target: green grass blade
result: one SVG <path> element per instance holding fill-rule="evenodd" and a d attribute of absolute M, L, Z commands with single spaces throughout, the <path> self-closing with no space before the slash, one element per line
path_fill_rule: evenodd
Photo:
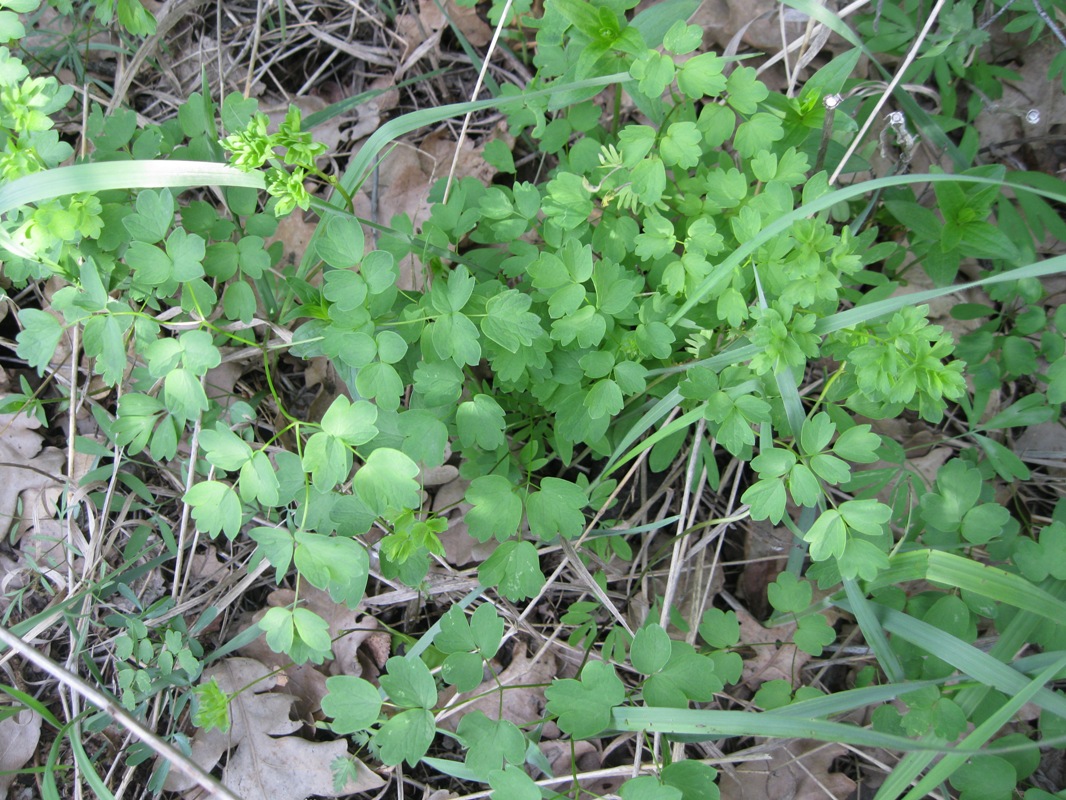
<path fill-rule="evenodd" d="M 1030 640 L 1033 633 L 1042 620 L 1038 615 L 1024 611 L 1015 615 L 1002 631 L 987 656 L 1002 663 L 1009 659 Z M 878 792 L 878 800 L 896 800 L 933 760 L 936 754 L 925 752 L 915 752 L 907 755 L 897 764 Z M 987 685 L 965 688 L 956 698 L 956 702 L 967 716 L 971 715 L 990 693 L 991 687 Z M 1042 585 L 1046 590 L 1061 599 L 1066 598 L 1066 584 L 1049 579 Z M 1019 662 L 1017 668 L 1022 668 Z"/>
<path fill-rule="evenodd" d="M 0 187 L 0 216 L 21 206 L 75 193 L 123 189 L 211 186 L 232 186 L 265 189 L 264 175 L 260 172 L 245 172 L 229 165 L 210 162 L 175 160 L 137 160 L 131 161 L 82 164 L 52 169 L 25 176 Z"/>
<path fill-rule="evenodd" d="M 57 729 L 63 728 L 63 724 L 45 705 L 35 698 L 28 694 L 10 686 L 0 685 L 0 691 L 8 695 L 21 704 L 32 710 L 37 712 L 44 720 Z"/>
<path fill-rule="evenodd" d="M 394 89 L 400 89 L 418 82 L 423 82 L 448 73 L 447 69 L 440 68 L 405 80 L 393 86 L 383 89 L 368 90 L 349 97 L 331 104 L 325 108 L 304 117 L 302 121 L 302 128 L 309 131 L 318 126 L 357 107 L 374 98 Z"/>
<path fill-rule="evenodd" d="M 986 752 L 982 749 L 964 749 L 940 743 L 907 738 L 849 724 L 806 718 L 794 718 L 778 712 L 727 711 L 691 709 L 635 707 L 618 706 L 612 709 L 611 729 L 620 732 L 647 732 L 707 739 L 736 736 L 787 739 L 800 738 L 903 751 L 925 751 L 942 754 L 948 752 L 970 755 Z M 1038 687 L 1035 695 L 1049 690 Z"/>
<path fill-rule="evenodd" d="M 823 318 L 815 324 L 814 332 L 822 335 L 847 328 L 896 311 L 906 306 L 919 304 L 950 294 L 976 288 L 1028 278 L 1040 278 L 1066 271 L 1066 256 L 1060 255 L 1042 261 L 1016 268 L 975 281 L 893 297 L 849 309 Z"/>
<path fill-rule="evenodd" d="M 708 738 L 734 736 L 757 736 L 773 738 L 800 738 L 898 750 L 928 749 L 929 745 L 920 745 L 913 740 L 852 725 L 809 718 L 800 719 L 777 714 L 773 712 L 759 713 L 735 711 L 634 707 L 617 707 L 612 710 L 611 728 L 617 731 L 639 732 L 643 731 L 672 735 L 700 736 Z"/>
<path fill-rule="evenodd" d="M 902 681 L 895 683 L 842 691 L 809 700 L 797 702 L 773 711 L 774 715 L 812 719 L 850 712 L 859 708 L 888 702 L 910 692 L 930 686 L 939 685 L 942 681 L 927 680 L 923 681 Z"/>
<path fill-rule="evenodd" d="M 76 761 L 80 769 L 80 775 L 94 792 L 98 800 L 114 800 L 114 796 L 96 771 L 94 764 L 86 752 L 80 739 L 80 726 L 74 726 L 70 732 L 68 738 Z"/>
<path fill-rule="evenodd" d="M 1066 657 L 1060 657 L 1056 662 L 1044 670 L 1019 692 L 974 729 L 960 744 L 960 749 L 971 750 L 984 746 L 991 737 L 1012 719 L 1014 715 L 1042 689 L 1047 682 L 1053 679 L 1057 672 L 1066 666 Z M 960 753 L 949 753 L 940 760 L 905 797 L 905 800 L 919 800 L 935 787 L 947 779 L 966 762 L 968 756 Z"/>
<path fill-rule="evenodd" d="M 936 627 L 903 613 L 871 601 L 871 607 L 886 630 L 938 657 L 971 678 L 1008 695 L 1013 695 L 1023 690 L 1029 682 L 1024 675 L 996 658 Z M 1034 703 L 1054 714 L 1066 717 L 1066 697 L 1059 693 L 1043 688 L 1033 698 Z M 848 611 L 853 611 L 850 603 L 838 599 L 835 604 Z"/>
<path fill-rule="evenodd" d="M 613 75 L 572 82 L 518 95 L 452 104 L 411 112 L 385 123 L 366 141 L 352 160 L 341 179 L 341 183 L 347 191 L 351 192 L 362 182 L 383 149 L 392 141 L 403 135 L 433 124 L 474 111 L 491 108 L 501 108 L 522 104 L 535 97 L 548 97 L 559 92 L 598 87 L 604 87 L 631 79 L 627 73 L 618 73 Z"/>
<path fill-rule="evenodd" d="M 675 390 L 658 402 L 627 433 L 598 478 L 597 483 L 605 479 L 616 470 L 658 442 L 682 429 L 690 426 L 703 416 L 703 408 L 696 408 L 675 419 L 629 449 L 625 450 L 656 422 L 664 417 L 680 403 L 680 394 Z"/>
<path fill-rule="evenodd" d="M 903 681 L 905 676 L 902 665 L 897 654 L 891 647 L 865 593 L 859 588 L 855 579 L 844 579 L 843 584 L 848 599 L 853 609 L 853 613 L 865 640 L 872 649 L 877 660 L 889 681 L 895 684 Z"/>
<path fill-rule="evenodd" d="M 951 553 L 923 549 L 897 554 L 890 558 L 890 566 L 867 585 L 867 591 L 912 580 L 927 580 L 966 590 L 1038 615 L 1057 623 L 1066 619 L 1066 603 L 1020 576 Z"/>

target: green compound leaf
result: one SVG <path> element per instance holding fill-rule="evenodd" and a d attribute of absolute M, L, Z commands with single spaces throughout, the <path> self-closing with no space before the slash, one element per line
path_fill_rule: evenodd
<path fill-rule="evenodd" d="M 502 542 L 487 560 L 483 562 L 478 571 L 479 582 L 486 586 L 495 586 L 508 599 L 516 602 L 536 595 L 544 587 L 545 579 L 540 569 L 538 554 L 533 544 L 527 541 L 512 541 Z"/>
<path fill-rule="evenodd" d="M 301 463 L 303 471 L 311 474 L 313 484 L 317 489 L 324 490 L 331 489 L 339 483 L 346 481 L 351 470 L 353 459 L 351 450 L 340 440 L 325 432 L 321 431 L 312 435 L 305 446 Z"/>
<path fill-rule="evenodd" d="M 440 618 L 440 629 L 433 641 L 434 646 L 445 653 L 469 652 L 477 648 L 469 623 L 462 608 L 455 604 Z"/>
<path fill-rule="evenodd" d="M 335 602 L 346 604 L 350 608 L 355 608 L 363 597 L 369 572 L 369 557 L 364 547 L 354 539 L 298 530 L 295 534 L 296 548 L 294 554 L 294 562 L 301 576 L 318 588 L 328 592 Z"/>
<path fill-rule="evenodd" d="M 678 19 L 671 26 L 664 35 L 663 46 L 672 53 L 679 55 L 685 55 L 699 47 L 702 43 L 703 37 L 703 31 L 699 26 L 687 24 L 684 19 Z"/>
<path fill-rule="evenodd" d="M 361 275 L 350 270 L 339 269 L 329 271 L 325 273 L 322 291 L 322 296 L 332 304 L 331 314 L 337 310 L 350 313 L 355 311 L 363 306 L 368 293 L 368 288 L 365 280 Z"/>
<path fill-rule="evenodd" d="M 248 461 L 240 468 L 239 483 L 239 490 L 241 498 L 244 502 L 250 503 L 254 500 L 267 507 L 276 507 L 280 502 L 280 484 L 275 468 L 264 451 L 256 451 Z"/>
<path fill-rule="evenodd" d="M 703 614 L 698 629 L 699 634 L 710 647 L 717 648 L 733 647 L 740 641 L 740 630 L 738 618 L 734 611 L 727 612 L 716 608 L 710 608 Z"/>
<path fill-rule="evenodd" d="M 401 707 L 410 708 L 432 709 L 437 701 L 437 687 L 432 675 L 424 662 L 417 658 L 408 658 L 397 656 L 389 659 L 386 663 L 387 675 L 380 676 L 381 687 L 388 693 L 390 701 Z"/>
<path fill-rule="evenodd" d="M 487 780 L 490 772 L 504 770 L 507 765 L 521 766 L 524 762 L 527 745 L 526 738 L 518 727 L 508 720 L 490 720 L 480 709 L 464 715 L 460 721 L 456 733 L 463 745 L 467 749 L 465 763 L 480 779 Z"/>
<path fill-rule="evenodd" d="M 128 365 L 124 334 L 129 325 L 128 318 L 122 322 L 112 314 L 92 316 L 86 323 L 83 334 L 83 342 L 86 353 L 97 359 L 93 370 L 102 376 L 107 385 L 115 385 L 120 381 Z"/>
<path fill-rule="evenodd" d="M 43 310 L 26 308 L 19 311 L 17 316 L 24 329 L 17 335 L 17 355 L 38 370 L 38 374 L 42 375 L 48 366 L 63 333 L 63 327 L 57 318 Z"/>
<path fill-rule="evenodd" d="M 577 739 L 591 737 L 607 728 L 611 721 L 611 710 L 625 701 L 625 688 L 612 666 L 604 662 L 592 661 L 584 667 L 578 680 L 571 679 L 555 680 L 545 692 L 548 701 L 547 712 L 557 715 L 560 729 Z"/>
<path fill-rule="evenodd" d="M 543 540 L 549 540 L 558 535 L 571 540 L 580 535 L 585 525 L 584 509 L 588 504 L 588 496 L 582 488 L 567 480 L 549 477 L 542 480 L 539 490 L 530 494 L 526 502 L 527 514 L 531 532 Z"/>
<path fill-rule="evenodd" d="M 644 53 L 639 59 L 634 61 L 630 68 L 630 74 L 637 80 L 640 91 L 649 97 L 656 98 L 662 95 L 666 88 L 673 80 L 675 73 L 675 65 L 673 59 L 668 55 L 649 50 Z"/>
<path fill-rule="evenodd" d="M 395 410 L 399 407 L 404 388 L 403 382 L 396 370 L 389 364 L 381 362 L 373 362 L 359 370 L 356 380 L 356 388 L 362 396 L 375 399 L 378 407 L 389 410 Z"/>
<path fill-rule="evenodd" d="M 410 457 L 399 451 L 388 448 L 379 448 L 371 453 L 364 465 L 357 470 L 353 480 L 353 490 L 375 515 L 386 517 L 403 511 L 418 508 L 421 502 L 420 485 L 415 479 L 419 473 L 419 467 Z"/>
<path fill-rule="evenodd" d="M 484 146 L 483 155 L 486 161 L 496 168 L 498 171 L 509 174 L 514 174 L 516 171 L 512 152 L 502 140 L 494 139 Z"/>
<path fill-rule="evenodd" d="M 871 426 L 867 424 L 855 426 L 843 432 L 833 445 L 832 450 L 839 457 L 855 463 L 874 463 L 877 459 L 876 451 L 881 443 L 880 436 L 871 432 Z"/>
<path fill-rule="evenodd" d="M 266 558 L 269 563 L 275 567 L 276 582 L 280 583 L 291 564 L 295 546 L 294 535 L 286 529 L 263 526 L 258 526 L 249 531 L 249 537 L 258 543 L 255 559 L 257 564 L 260 558 Z"/>
<path fill-rule="evenodd" d="M 665 165 L 689 169 L 699 164 L 702 156 L 701 144 L 702 135 L 693 121 L 672 122 L 660 140 L 661 156 Z"/>
<path fill-rule="evenodd" d="M 672 641 L 669 661 L 661 670 L 648 678 L 643 687 L 644 700 L 650 706 L 681 708 L 687 707 L 689 701 L 705 702 L 713 699 L 715 693 L 723 688 L 724 684 L 714 671 L 714 661 L 697 653 L 692 646 L 684 642 Z"/>
<path fill-rule="evenodd" d="M 1006 758 L 990 755 L 975 757 L 960 767 L 948 779 L 951 785 L 960 792 L 960 800 L 997 800 L 1014 795 L 1019 777 L 1014 766 Z"/>
<path fill-rule="evenodd" d="M 572 230 L 586 221 L 593 210 L 593 203 L 588 189 L 583 182 L 582 176 L 569 172 L 561 172 L 547 184 L 543 207 L 544 214 L 564 230 Z"/>
<path fill-rule="evenodd" d="M 635 635 L 630 650 L 630 659 L 634 669 L 645 675 L 651 675 L 658 672 L 665 667 L 670 658 L 671 652 L 671 641 L 669 636 L 659 624 L 650 624 L 638 630 Z"/>
<path fill-rule="evenodd" d="M 325 222 L 322 232 L 315 242 L 315 253 L 331 267 L 344 268 L 353 266 L 363 258 L 364 236 L 361 223 L 355 218 L 333 214 Z"/>
<path fill-rule="evenodd" d="M 485 394 L 476 394 L 472 400 L 461 403 L 456 412 L 456 423 L 460 440 L 464 447 L 477 446 L 486 451 L 494 451 L 505 444 L 505 412 L 496 400 Z"/>
<path fill-rule="evenodd" d="M 406 760 L 407 764 L 413 768 L 427 752 L 435 734 L 434 714 L 422 708 L 414 708 L 403 712 L 387 720 L 374 735 L 372 741 L 379 749 L 379 754 L 383 763 L 389 766 L 394 766 Z"/>
<path fill-rule="evenodd" d="M 231 472 L 239 470 L 252 458 L 253 452 L 250 446 L 222 423 L 218 422 L 213 429 L 205 429 L 201 432 L 200 443 L 208 461 L 220 469 Z"/>
<path fill-rule="evenodd" d="M 182 361 L 185 367 L 197 377 L 201 377 L 221 363 L 221 353 L 214 343 L 212 334 L 205 330 L 194 330 L 182 334 L 178 339 L 182 353 Z"/>
<path fill-rule="evenodd" d="M 734 141 L 737 152 L 746 158 L 750 158 L 759 152 L 771 148 L 774 143 L 784 138 L 785 134 L 781 121 L 775 115 L 765 112 L 758 112 L 747 121 L 738 126 Z"/>
<path fill-rule="evenodd" d="M 504 623 L 497 613 L 495 607 L 485 602 L 471 616 L 470 625 L 478 650 L 484 658 L 489 659 L 495 656 L 501 644 L 504 631 Z"/>
<path fill-rule="evenodd" d="M 378 430 L 375 424 L 378 414 L 377 406 L 365 401 L 357 401 L 351 404 L 344 395 L 338 395 L 323 416 L 321 423 L 323 431 L 340 441 L 353 447 L 366 443 L 377 435 Z"/>
<path fill-rule="evenodd" d="M 694 57 L 685 62 L 678 72 L 677 83 L 681 92 L 691 99 L 695 100 L 705 97 L 716 97 L 727 89 L 727 80 L 722 74 L 726 62 L 713 53 L 705 53 Z"/>
<path fill-rule="evenodd" d="M 272 607 L 259 622 L 259 627 L 266 632 L 266 641 L 274 652 L 287 654 L 297 665 L 310 661 L 317 664 L 332 656 L 331 643 L 327 623 L 311 611 L 302 608 L 294 609 L 282 607 Z"/>
<path fill-rule="evenodd" d="M 815 657 L 821 656 L 824 646 L 831 644 L 836 638 L 836 632 L 828 623 L 823 615 L 816 614 L 800 618 L 793 639 L 797 647 L 803 651 Z"/>
<path fill-rule="evenodd" d="M 619 794 L 622 800 L 682 800 L 683 794 L 679 788 L 663 785 L 655 776 L 640 776 L 626 781 L 619 789 Z"/>
<path fill-rule="evenodd" d="M 242 520 L 242 506 L 239 498 L 232 488 L 225 484 L 217 481 L 203 481 L 192 486 L 183 497 L 183 501 L 192 506 L 192 515 L 198 529 L 214 537 L 223 532 L 231 541 L 239 533 Z"/>
<path fill-rule="evenodd" d="M 494 770 L 488 774 L 488 782 L 493 791 L 491 796 L 493 800 L 541 800 L 542 794 L 540 789 L 529 775 L 522 769 L 517 766 L 508 765 L 502 770 Z"/>
<path fill-rule="evenodd" d="M 767 519 L 778 525 L 784 516 L 787 499 L 784 481 L 779 478 L 765 478 L 751 485 L 742 496 L 742 502 L 748 504 L 751 508 L 751 517 L 756 520 Z"/>
<path fill-rule="evenodd" d="M 446 658 L 442 666 L 441 675 L 448 684 L 454 685 L 459 692 L 467 692 L 472 691 L 480 685 L 484 679 L 484 662 L 480 655 L 470 652 L 458 652 L 450 655 Z"/>
<path fill-rule="evenodd" d="M 198 378 L 189 370 L 185 368 L 178 368 L 170 371 L 164 380 L 164 402 L 167 410 L 179 420 L 186 421 L 194 419 L 209 408 L 208 399 Z"/>
<path fill-rule="evenodd" d="M 839 557 L 843 555 L 848 540 L 847 527 L 841 514 L 837 509 L 829 509 L 821 514 L 803 535 L 803 539 L 810 544 L 810 556 L 816 561 L 823 561 L 831 557 Z"/>
<path fill-rule="evenodd" d="M 322 711 L 334 721 L 329 726 L 335 733 L 344 735 L 369 729 L 379 718 L 382 705 L 382 700 L 379 690 L 366 680 L 354 676 L 340 675 L 326 678 L 327 695 L 321 701 Z"/>
<path fill-rule="evenodd" d="M 523 510 L 522 500 L 516 492 L 512 482 L 500 475 L 483 475 L 472 480 L 465 496 L 466 501 L 473 506 L 465 518 L 470 534 L 483 543 L 494 537 L 499 541 L 503 541 L 516 534 L 521 526 Z"/>
<path fill-rule="evenodd" d="M 117 445 L 127 447 L 129 455 L 136 455 L 144 449 L 158 421 L 164 414 L 164 405 L 159 399 L 148 395 L 136 393 L 126 393 L 119 398 L 117 417 L 113 426 L 114 441 Z"/>
<path fill-rule="evenodd" d="M 514 289 L 509 289 L 489 299 L 486 305 L 486 315 L 481 321 L 481 328 L 485 336 L 511 353 L 517 353 L 521 347 L 529 347 L 535 338 L 543 334 L 539 316 L 529 311 L 532 301 L 531 297 Z"/>
<path fill-rule="evenodd" d="M 662 769 L 661 778 L 664 785 L 676 788 L 681 791 L 681 800 L 718 800 L 720 793 L 715 781 L 717 777 L 717 771 L 710 766 L 691 760 L 673 762 Z"/>
<path fill-rule="evenodd" d="M 767 587 L 769 603 L 780 613 L 797 613 L 805 610 L 811 603 L 813 592 L 810 582 L 800 579 L 788 572 L 781 572 L 775 582 Z"/>
<path fill-rule="evenodd" d="M 726 89 L 729 94 L 727 101 L 739 114 L 750 115 L 755 113 L 759 104 L 769 96 L 769 89 L 758 80 L 756 71 L 753 67 L 739 66 L 730 75 L 726 83 Z"/>
<path fill-rule="evenodd" d="M 814 455 L 822 452 L 828 445 L 836 430 L 836 426 L 825 412 L 820 412 L 804 422 L 800 435 L 800 441 L 801 451 L 807 455 Z"/>
<path fill-rule="evenodd" d="M 157 192 L 147 189 L 139 192 L 135 204 L 136 212 L 124 217 L 121 222 L 134 241 L 154 244 L 162 241 L 174 219 L 175 207 L 173 196 L 169 189 L 163 189 Z"/>

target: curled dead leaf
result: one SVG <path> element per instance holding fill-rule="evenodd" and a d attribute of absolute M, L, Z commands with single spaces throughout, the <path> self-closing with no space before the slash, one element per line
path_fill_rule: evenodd
<path fill-rule="evenodd" d="M 288 715 L 294 699 L 291 695 L 270 691 L 279 685 L 271 668 L 254 659 L 230 658 L 205 671 L 203 681 L 216 680 L 221 690 L 232 697 L 229 707 L 231 724 L 226 732 L 217 729 L 197 731 L 192 741 L 192 759 L 207 771 L 213 770 L 225 753 L 232 750 L 223 772 L 222 782 L 240 797 L 279 800 L 304 800 L 311 795 L 337 797 L 376 790 L 384 785 L 384 781 L 364 764 L 356 760 L 357 776 L 338 792 L 334 790 L 331 765 L 337 758 L 350 758 L 344 741 L 312 742 L 293 735 L 302 725 Z M 164 788 L 169 791 L 186 791 L 193 786 L 184 776 L 171 770 Z"/>
<path fill-rule="evenodd" d="M 7 797 L 8 789 L 17 776 L 14 772 L 26 765 L 36 752 L 40 737 L 42 720 L 37 713 L 29 709 L 24 709 L 0 721 L 0 800 Z"/>
<path fill-rule="evenodd" d="M 793 740 L 774 748 L 770 760 L 745 762 L 721 777 L 720 786 L 721 800 L 764 800 L 769 797 L 793 800 L 819 800 L 850 797 L 856 789 L 856 783 L 845 774 L 832 770 L 834 760 L 848 752 L 842 745 L 811 740 Z"/>

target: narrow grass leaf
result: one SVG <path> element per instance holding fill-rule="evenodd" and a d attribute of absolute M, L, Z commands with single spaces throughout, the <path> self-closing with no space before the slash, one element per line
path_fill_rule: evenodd
<path fill-rule="evenodd" d="M 862 592 L 854 579 L 844 579 L 843 584 L 849 601 L 853 609 L 853 613 L 866 641 L 874 652 L 875 657 L 891 683 L 898 684 L 904 680 L 904 671 L 898 656 L 890 645 L 866 595 Z"/>
<path fill-rule="evenodd" d="M 226 164 L 180 160 L 166 161 L 143 160 L 139 161 L 93 163 L 61 167 L 32 174 L 0 186 L 0 216 L 21 206 L 74 193 L 125 189 L 212 186 L 231 186 L 265 189 L 265 180 L 262 172 L 246 172 Z"/>
<path fill-rule="evenodd" d="M 1057 623 L 1066 618 L 1066 603 L 1020 576 L 943 551 L 916 550 L 891 556 L 889 568 L 881 573 L 867 587 L 867 591 L 907 581 L 928 580 L 964 590 L 1032 612 Z"/>
<path fill-rule="evenodd" d="M 1053 664 L 1044 670 L 1013 697 L 992 714 L 960 742 L 960 749 L 971 750 L 983 747 L 992 736 L 1011 720 L 1016 713 L 1039 692 L 1043 690 L 1046 683 L 1054 678 L 1057 673 L 1066 666 L 1066 657 L 1061 657 Z M 948 778 L 967 761 L 968 756 L 960 753 L 948 753 L 911 790 L 905 797 L 905 800 L 919 800 Z"/>
<path fill-rule="evenodd" d="M 992 688 L 1012 696 L 1024 689 L 1029 683 L 1024 675 L 996 658 L 934 626 L 903 613 L 871 601 L 870 606 L 886 630 L 903 639 L 934 654 L 964 674 Z M 1052 713 L 1066 717 L 1066 696 L 1043 688 L 1034 695 L 1033 702 Z M 834 604 L 852 613 L 851 604 L 843 600 L 838 600 Z"/>

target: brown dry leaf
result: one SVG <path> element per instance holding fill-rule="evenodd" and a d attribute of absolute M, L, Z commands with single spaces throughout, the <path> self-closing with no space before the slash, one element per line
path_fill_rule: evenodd
<path fill-rule="evenodd" d="M 349 757 L 344 740 L 317 744 L 292 735 L 302 724 L 290 719 L 289 712 L 294 700 L 292 695 L 270 692 L 278 684 L 269 667 L 254 659 L 230 657 L 204 673 L 203 681 L 215 679 L 222 691 L 231 694 L 251 686 L 234 697 L 229 706 L 231 725 L 226 733 L 216 729 L 198 731 L 192 740 L 192 758 L 206 771 L 212 770 L 227 751 L 237 748 L 228 759 L 222 778 L 223 783 L 240 797 L 276 800 L 304 800 L 311 795 L 335 797 L 376 790 L 385 782 L 361 762 L 356 761 L 358 776 L 339 792 L 334 790 L 330 764 L 337 759 Z M 183 775 L 171 770 L 164 788 L 169 791 L 186 791 L 194 785 Z"/>
<path fill-rule="evenodd" d="M 1019 74 L 1020 81 L 1004 81 L 1002 99 L 982 103 L 982 112 L 974 122 L 981 141 L 993 144 L 1007 143 L 1008 165 L 1024 169 L 1034 169 L 1050 173 L 1060 171 L 1066 158 L 1066 153 L 1056 135 L 1059 127 L 1066 122 L 1066 97 L 1053 80 L 1048 80 L 1048 65 L 1060 50 L 1059 44 L 1049 37 L 1032 44 L 1026 42 L 1018 47 L 1017 60 L 1005 66 Z M 1024 146 L 1023 158 L 1035 160 L 1035 164 L 1025 163 L 1011 164 L 1009 154 Z M 993 150 L 993 157 L 1005 152 L 998 148 Z"/>
<path fill-rule="evenodd" d="M 786 564 L 787 556 L 793 541 L 793 534 L 783 526 L 774 526 L 766 521 L 751 521 L 745 526 L 744 553 L 746 563 L 739 579 L 739 586 L 747 608 L 757 617 L 763 617 L 769 614 L 770 609 L 767 597 L 767 586 L 772 583 Z"/>
<path fill-rule="evenodd" d="M 795 623 L 779 626 L 772 629 L 766 628 L 744 608 L 737 608 L 736 612 L 740 626 L 741 644 L 751 648 L 753 655 L 744 661 L 742 682 L 754 689 L 764 682 L 775 680 L 785 680 L 795 687 L 801 668 L 811 657 L 799 649 L 790 641 L 796 628 Z"/>
<path fill-rule="evenodd" d="M 0 526 L 4 530 L 10 529 L 14 521 L 20 495 L 31 492 L 23 500 L 23 516 L 30 519 L 36 513 L 48 513 L 38 505 L 43 492 L 48 489 L 60 486 L 63 480 L 63 469 L 66 460 L 63 452 L 57 448 L 47 447 L 42 450 L 43 438 L 36 432 L 41 423 L 35 418 L 22 414 L 0 414 L 0 496 Z"/>
<path fill-rule="evenodd" d="M 229 576 L 234 569 L 233 565 L 218 558 L 218 552 L 214 545 L 207 544 L 202 551 L 197 552 L 192 555 L 189 567 L 189 578 L 192 583 L 197 584 L 217 583 Z"/>
<path fill-rule="evenodd" d="M 848 798 L 856 789 L 856 783 L 844 773 L 830 771 L 833 761 L 849 752 L 837 743 L 824 743 L 812 740 L 794 740 L 774 749 L 770 761 L 753 761 L 739 765 L 729 774 L 723 775 L 720 784 L 721 800 L 765 800 L 771 798 L 794 800 L 824 800 L 828 798 Z"/>
<path fill-rule="evenodd" d="M 286 216 L 280 220 L 273 236 L 266 240 L 264 246 L 268 248 L 275 242 L 282 242 L 282 257 L 278 267 L 299 264 L 317 227 L 317 218 L 299 213 L 294 213 Z"/>
<path fill-rule="evenodd" d="M 1058 421 L 1051 421 L 1027 428 L 1018 438 L 1013 447 L 1015 454 L 1024 461 L 1049 467 L 1056 474 L 1061 474 L 1066 464 L 1066 430 Z"/>
<path fill-rule="evenodd" d="M 475 8 L 458 6 L 455 0 L 444 0 L 443 4 L 438 4 L 437 0 L 420 0 L 418 16 L 411 13 L 399 15 L 396 20 L 396 29 L 405 46 L 400 59 L 402 66 L 397 72 L 397 77 L 401 75 L 422 57 L 429 53 L 450 21 L 473 47 L 482 47 L 491 41 L 492 30 L 478 15 Z"/>
<path fill-rule="evenodd" d="M 782 26 L 777 12 L 779 8 L 785 16 L 785 35 L 791 40 L 803 35 L 808 18 L 800 12 L 783 7 L 774 0 L 705 0 L 689 20 L 689 24 L 697 25 L 703 28 L 705 39 L 725 48 L 737 32 L 747 26 L 741 38 L 743 42 L 756 49 L 772 53 L 782 50 Z"/>
<path fill-rule="evenodd" d="M 544 688 L 529 686 L 533 684 L 542 684 L 546 687 L 557 674 L 556 660 L 550 653 L 546 653 L 535 663 L 528 657 L 526 645 L 516 642 L 512 654 L 512 661 L 498 676 L 498 680 L 486 680 L 469 695 L 479 697 L 470 703 L 463 705 L 461 710 L 442 719 L 438 724 L 444 729 L 454 731 L 463 715 L 479 710 L 492 720 L 500 719 L 500 698 L 498 690 L 500 685 L 507 687 L 520 685 L 524 688 L 507 688 L 503 695 L 503 718 L 521 727 L 543 717 L 545 704 Z M 544 738 L 554 738 L 557 729 L 552 722 L 545 726 Z"/>
<path fill-rule="evenodd" d="M 0 800 L 6 798 L 10 786 L 17 776 L 11 773 L 24 767 L 36 752 L 41 730 L 41 717 L 29 708 L 21 711 L 0 721 Z"/>

